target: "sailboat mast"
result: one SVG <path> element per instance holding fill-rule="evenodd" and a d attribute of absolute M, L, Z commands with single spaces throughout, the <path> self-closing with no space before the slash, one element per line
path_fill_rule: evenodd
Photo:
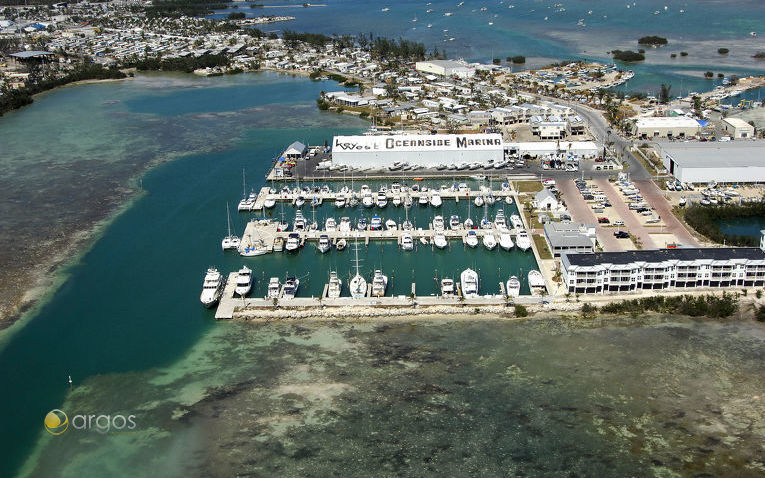
<path fill-rule="evenodd" d="M 227 201 L 227 230 L 229 238 L 231 236 L 230 225 L 230 215 L 229 204 Z"/>

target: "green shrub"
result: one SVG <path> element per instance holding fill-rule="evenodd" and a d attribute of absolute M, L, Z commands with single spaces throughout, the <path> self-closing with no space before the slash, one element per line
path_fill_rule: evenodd
<path fill-rule="evenodd" d="M 526 307 L 522 305 L 515 305 L 514 309 L 514 313 L 516 317 L 524 317 L 528 316 L 528 311 Z"/>

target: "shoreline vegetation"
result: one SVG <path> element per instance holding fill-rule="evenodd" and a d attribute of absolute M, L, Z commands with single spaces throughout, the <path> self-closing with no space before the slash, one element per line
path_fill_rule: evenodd
<path fill-rule="evenodd" d="M 714 242 L 730 246 L 755 247 L 759 246 L 759 238 L 743 235 L 734 235 L 723 233 L 720 227 L 720 222 L 733 219 L 757 217 L 765 217 L 765 202 L 753 202 L 740 205 L 728 205 L 710 206 L 692 205 L 685 210 L 683 215 L 684 221 L 697 232 Z"/>

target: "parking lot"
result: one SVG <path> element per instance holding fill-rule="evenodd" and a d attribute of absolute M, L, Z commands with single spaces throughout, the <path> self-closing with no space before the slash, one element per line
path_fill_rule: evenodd
<path fill-rule="evenodd" d="M 612 234 L 616 230 L 608 224 L 600 224 L 591 206 L 582 196 L 576 186 L 573 180 L 561 180 L 556 182 L 562 198 L 574 221 L 591 224 L 596 224 L 596 231 L 599 242 L 606 252 L 619 251 L 631 248 L 632 244 L 629 239 L 618 239 Z M 625 240 L 629 244 L 623 244 Z"/>

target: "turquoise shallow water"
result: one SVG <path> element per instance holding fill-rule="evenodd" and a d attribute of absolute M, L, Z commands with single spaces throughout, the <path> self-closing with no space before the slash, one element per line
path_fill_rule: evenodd
<path fill-rule="evenodd" d="M 80 100 L 82 116 L 103 103 L 118 110 L 83 135 L 67 137 L 73 145 L 86 142 L 109 145 L 113 161 L 131 160 L 134 147 L 114 145 L 105 132 L 131 124 L 131 140 L 150 154 L 178 157 L 143 176 L 143 195 L 108 227 L 103 236 L 68 272 L 69 278 L 32 319 L 26 320 L 0 348 L 0 405 L 5 412 L 0 447 L 0 476 L 12 476 L 20 469 L 30 476 L 199 476 L 243 474 L 297 476 L 408 474 L 438 475 L 558 474 L 571 468 L 581 474 L 645 475 L 655 467 L 725 474 L 750 473 L 758 467 L 756 450 L 763 442 L 761 392 L 763 328 L 759 325 L 677 321 L 591 329 L 574 321 L 491 322 L 265 325 L 217 323 L 198 301 L 203 271 L 213 263 L 227 271 L 241 266 L 242 258 L 220 252 L 219 241 L 225 230 L 225 202 L 240 199 L 242 167 L 247 170 L 249 186 L 258 188 L 274 154 L 297 137 L 315 143 L 335 133 L 353 133 L 366 126 L 353 118 L 318 112 L 313 101 L 326 84 L 264 73 L 212 79 L 157 74 L 128 82 L 56 90 L 30 108 L 16 112 L 11 127 L 43 139 L 38 111 Z M 403 256 L 391 245 L 370 245 L 363 267 L 389 269 L 394 293 L 407 293 L 412 273 L 424 289 L 437 276 L 475 264 L 490 288 L 514 269 L 529 268 L 528 255 L 466 251 L 454 243 L 451 252 L 425 251 Z M 310 273 L 303 292 L 318 293 L 328 267 L 350 268 L 349 253 L 320 256 L 308 248 L 296 256 L 269 256 L 248 261 L 261 276 Z M 42 430 L 43 416 L 54 407 L 75 414 L 135 414 L 138 428 L 130 434 L 72 430 L 57 438 Z M 17 170 L 34 170 L 37 156 L 20 156 Z M 90 167 L 105 176 L 122 169 L 102 161 Z M 56 142 L 37 141 L 29 149 L 55 149 Z M 96 190 L 104 185 L 90 178 L 79 183 Z M 240 231 L 248 216 L 235 214 L 233 222 Z M 58 178 L 38 172 L 28 183 Z M 75 161 L 73 154 L 61 152 L 58 161 Z M 419 211 L 417 221 L 427 220 L 432 210 Z M 318 216 L 335 212 L 329 205 Z M 68 374 L 76 386 L 69 391 Z"/>

